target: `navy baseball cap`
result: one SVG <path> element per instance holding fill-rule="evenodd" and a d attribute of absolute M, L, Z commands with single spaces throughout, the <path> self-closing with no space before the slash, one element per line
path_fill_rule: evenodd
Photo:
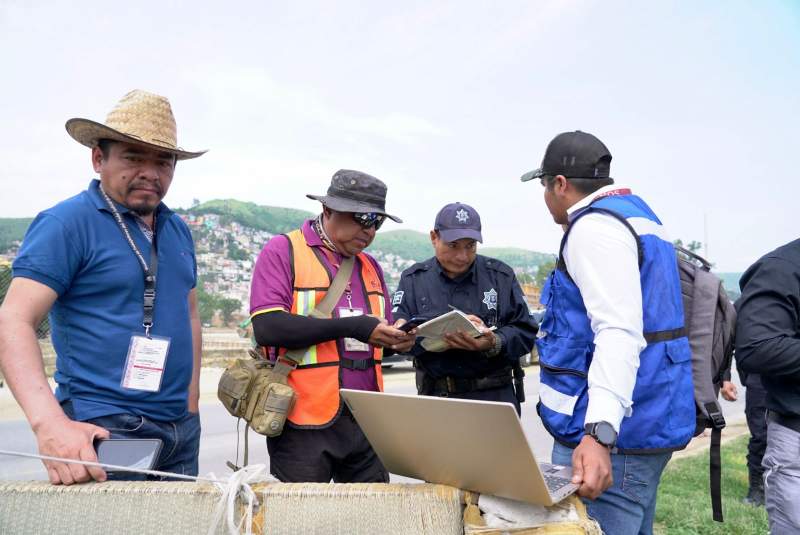
<path fill-rule="evenodd" d="M 562 175 L 567 178 L 609 178 L 611 155 L 606 146 L 594 135 L 580 131 L 560 133 L 548 145 L 540 168 L 525 174 L 520 178 L 522 182 L 549 176 Z"/>
<path fill-rule="evenodd" d="M 481 226 L 480 216 L 474 208 L 468 205 L 457 202 L 443 207 L 438 213 L 435 220 L 434 230 L 438 232 L 441 239 L 447 242 L 453 242 L 460 239 L 467 238 L 476 240 L 482 243 Z"/>

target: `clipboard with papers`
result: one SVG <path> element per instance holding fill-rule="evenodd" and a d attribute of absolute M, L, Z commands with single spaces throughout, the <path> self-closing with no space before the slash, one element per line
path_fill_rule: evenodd
<path fill-rule="evenodd" d="M 447 343 L 444 338 L 445 335 L 460 331 L 465 333 L 474 337 L 479 337 L 485 333 L 472 323 L 465 313 L 459 310 L 452 310 L 417 326 L 417 336 L 423 338 L 421 344 L 426 351 L 437 352 L 444 351 L 447 347 Z"/>

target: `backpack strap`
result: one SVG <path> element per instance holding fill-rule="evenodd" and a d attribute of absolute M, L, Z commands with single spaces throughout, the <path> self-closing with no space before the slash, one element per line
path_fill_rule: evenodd
<path fill-rule="evenodd" d="M 721 442 L 721 428 L 716 427 L 711 430 L 709 475 L 711 500 L 712 502 L 712 512 L 713 520 L 719 522 L 723 522 L 723 518 L 721 496 L 721 454 L 720 450 Z"/>
<path fill-rule="evenodd" d="M 571 280 L 572 279 L 568 272 L 564 261 L 563 252 L 567 242 L 567 239 L 574 225 L 580 218 L 593 212 L 600 213 L 611 216 L 622 223 L 632 234 L 636 242 L 639 268 L 641 268 L 644 260 L 643 250 L 641 239 L 627 219 L 615 212 L 604 208 L 596 207 L 591 205 L 582 211 L 571 221 L 566 230 L 560 244 L 556 268 L 560 270 Z"/>
<path fill-rule="evenodd" d="M 593 212 L 601 213 L 612 217 L 622 223 L 630 232 L 633 236 L 636 242 L 639 268 L 641 269 L 644 259 L 643 249 L 640 237 L 627 219 L 619 214 L 613 211 L 603 208 L 590 206 L 578 214 L 576 218 L 572 220 L 563 237 L 560 246 L 556 268 L 562 271 L 568 278 L 574 282 L 567 270 L 563 255 L 563 251 L 565 247 L 568 236 L 575 222 L 582 217 Z M 648 344 L 672 340 L 689 335 L 684 325 L 683 327 L 669 330 L 648 332 L 643 332 L 643 336 Z"/>
<path fill-rule="evenodd" d="M 694 355 L 711 355 L 714 348 L 714 332 L 722 290 L 720 280 L 710 272 L 710 265 L 705 259 L 680 247 L 675 248 L 679 253 L 677 262 L 680 276 L 692 281 L 691 294 L 683 297 L 692 304 L 684 321 L 690 322 L 687 326 L 692 335 L 689 339 L 692 356 L 692 362 L 695 403 L 700 414 L 695 432 L 697 434 L 707 427 L 711 427 L 711 436 L 709 452 L 709 481 L 713 520 L 723 522 L 721 495 L 721 431 L 726 424 L 715 386 L 722 378 L 714 375 L 708 361 Z"/>
<path fill-rule="evenodd" d="M 691 335 L 689 339 L 692 355 L 712 355 L 714 343 L 714 329 L 720 283 L 718 278 L 704 269 L 691 262 L 679 257 L 678 266 L 680 271 L 693 279 L 691 302 L 691 308 L 685 321 L 690 322 L 687 326 Z M 712 429 L 721 429 L 726 426 L 714 384 L 719 378 L 713 376 L 713 372 L 707 360 L 693 357 L 692 362 L 695 398 L 698 408 L 710 423 Z"/>

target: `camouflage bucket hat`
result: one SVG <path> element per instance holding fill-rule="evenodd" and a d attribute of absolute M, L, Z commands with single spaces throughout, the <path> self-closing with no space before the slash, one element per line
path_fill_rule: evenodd
<path fill-rule="evenodd" d="M 307 194 L 308 198 L 320 201 L 324 205 L 336 211 L 359 213 L 375 213 L 382 214 L 398 223 L 402 223 L 401 219 L 396 216 L 387 213 L 385 209 L 385 203 L 387 188 L 382 181 L 368 174 L 359 171 L 342 169 L 333 174 L 326 196 Z"/>

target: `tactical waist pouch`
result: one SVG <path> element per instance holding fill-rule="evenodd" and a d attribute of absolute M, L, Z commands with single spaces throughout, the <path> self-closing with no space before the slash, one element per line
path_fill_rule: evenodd
<path fill-rule="evenodd" d="M 238 359 L 224 371 L 218 386 L 218 398 L 232 416 L 244 419 L 257 433 L 270 437 L 278 436 L 282 432 L 286 419 L 294 404 L 295 392 L 287 383 L 288 373 L 294 368 L 284 362 L 272 363 L 263 359 Z"/>
<path fill-rule="evenodd" d="M 295 401 L 295 391 L 287 385 L 289 373 L 297 367 L 297 362 L 302 360 L 303 350 L 295 350 L 288 353 L 273 364 L 260 356 L 255 351 L 251 352 L 252 359 L 238 359 L 223 373 L 218 388 L 218 397 L 231 415 L 245 419 L 250 427 L 260 434 L 272 437 L 280 435 Z M 322 301 L 308 315 L 317 318 L 330 318 L 333 308 L 343 294 L 353 271 L 354 257 L 347 257 L 342 263 Z M 245 464 L 247 464 L 247 441 L 245 441 Z"/>

